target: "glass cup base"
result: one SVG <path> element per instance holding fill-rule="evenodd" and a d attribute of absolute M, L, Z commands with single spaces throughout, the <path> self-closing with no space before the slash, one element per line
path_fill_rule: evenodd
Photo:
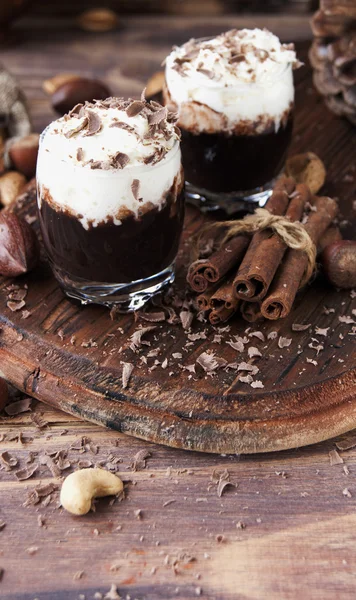
<path fill-rule="evenodd" d="M 273 187 L 277 179 L 277 177 L 263 186 L 248 191 L 227 193 L 219 193 L 211 192 L 202 188 L 198 188 L 186 181 L 186 201 L 196 206 L 203 212 L 207 213 L 215 211 L 222 210 L 228 215 L 232 215 L 238 212 L 252 212 L 255 208 L 264 206 L 271 195 Z"/>
<path fill-rule="evenodd" d="M 122 284 L 94 282 L 89 282 L 79 278 L 72 278 L 62 272 L 56 267 L 52 265 L 52 269 L 55 276 L 64 293 L 70 298 L 81 302 L 82 305 L 91 304 L 98 304 L 106 306 L 110 308 L 115 306 L 119 312 L 126 313 L 135 311 L 143 307 L 148 301 L 151 298 L 166 286 L 174 281 L 175 276 L 174 267 L 174 262 L 158 274 L 156 274 L 148 278 Z"/>

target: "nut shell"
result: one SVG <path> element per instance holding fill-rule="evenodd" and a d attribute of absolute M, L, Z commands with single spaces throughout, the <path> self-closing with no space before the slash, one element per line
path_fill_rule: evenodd
<path fill-rule="evenodd" d="M 100 81 L 82 78 L 69 81 L 58 88 L 52 96 L 52 106 L 56 112 L 62 115 L 68 112 L 77 104 L 81 103 L 83 104 L 87 101 L 105 99 L 111 95 L 111 93 L 108 87 Z"/>
<path fill-rule="evenodd" d="M 320 158 L 315 154 L 311 152 L 306 152 L 306 153 L 294 155 L 287 159 L 285 170 L 286 175 L 294 178 L 297 183 L 305 183 L 309 188 L 312 194 L 317 194 L 324 184 L 326 177 L 326 170 L 324 165 Z"/>
<path fill-rule="evenodd" d="M 0 214 L 0 275 L 11 277 L 21 275 L 31 270 L 37 263 L 39 256 L 39 245 L 35 233 L 28 223 L 13 213 L 2 211 Z"/>
<path fill-rule="evenodd" d="M 356 241 L 347 240 L 343 240 L 332 243 L 325 248 L 321 256 L 321 260 L 324 272 L 331 284 L 338 288 L 349 289 L 356 287 Z"/>
<path fill-rule="evenodd" d="M 23 189 L 26 183 L 26 179 L 24 175 L 15 171 L 11 171 L 4 174 L 0 177 L 0 200 L 3 206 L 8 207 L 15 201 L 17 197 Z"/>
<path fill-rule="evenodd" d="M 13 138 L 8 145 L 8 152 L 10 161 L 13 167 L 27 178 L 30 179 L 35 175 L 39 143 L 39 135 L 34 133 L 20 138 Z"/>
<path fill-rule="evenodd" d="M 58 74 L 49 79 L 45 80 L 42 85 L 44 92 L 49 95 L 53 95 L 59 87 L 71 81 L 83 79 L 81 75 L 70 73 L 58 73 Z"/>

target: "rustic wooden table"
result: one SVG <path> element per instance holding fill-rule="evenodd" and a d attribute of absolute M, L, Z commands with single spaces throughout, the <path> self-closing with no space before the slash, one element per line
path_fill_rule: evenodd
<path fill-rule="evenodd" d="M 9 600 L 79 600 L 128 598 L 143 600 L 178 598 L 187 600 L 199 597 L 210 599 L 314 599 L 354 598 L 356 583 L 355 484 L 356 462 L 356 435 L 348 434 L 343 447 L 351 447 L 335 455 L 335 440 L 299 450 L 254 456 L 212 456 L 173 450 L 139 441 L 77 420 L 33 400 L 29 411 L 13 417 L 3 415 L 0 422 L 0 453 L 8 451 L 17 465 L 7 466 L 9 456 L 1 454 L 0 502 L 1 570 L 0 597 Z M 41 130 L 53 116 L 41 87 L 42 80 L 60 71 L 72 71 L 104 78 L 116 94 L 139 94 L 150 73 L 155 71 L 172 44 L 182 42 L 189 37 L 216 33 L 235 25 L 261 25 L 269 27 L 286 39 L 308 39 L 309 31 L 306 21 L 298 16 L 290 20 L 221 18 L 214 21 L 155 17 L 147 20 L 138 17 L 125 20 L 120 31 L 101 35 L 81 32 L 64 22 L 25 22 L 14 31 L 11 44 L 2 51 L 2 59 L 18 78 L 28 94 L 36 130 Z M 74 465 L 102 464 L 118 471 L 126 483 L 125 500 L 113 503 L 106 498 L 97 504 L 97 511 L 76 519 L 58 508 L 58 477 L 51 458 L 58 451 L 68 451 L 69 462 Z M 338 163 L 333 157 L 353 130 L 348 124 L 333 118 L 333 143 L 324 151 L 328 165 Z M 298 135 L 305 135 L 306 149 L 310 149 L 321 124 L 313 132 L 307 120 L 298 123 Z M 40 463 L 31 479 L 17 481 L 13 472 Z M 224 488 L 220 497 L 217 481 L 226 469 L 232 484 Z M 135 469 L 132 465 L 138 451 L 147 451 L 147 459 Z M 301 54 L 305 60 L 307 43 L 301 43 Z M 311 77 L 309 68 L 299 78 Z M 307 94 L 315 94 L 310 81 Z"/>

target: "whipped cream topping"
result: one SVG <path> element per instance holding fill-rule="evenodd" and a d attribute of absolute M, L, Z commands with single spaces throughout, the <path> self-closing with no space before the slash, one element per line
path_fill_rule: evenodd
<path fill-rule="evenodd" d="M 110 98 L 105 101 L 98 101 L 92 104 L 78 105 L 67 115 L 50 124 L 41 137 L 37 166 L 38 200 L 40 207 L 43 198 L 49 195 L 55 209 L 67 212 L 78 219 L 86 229 L 110 221 L 120 226 L 124 214 L 137 217 L 148 207 L 161 209 L 166 202 L 167 194 L 175 182 L 180 181 L 181 159 L 178 129 L 175 124 L 176 117 L 158 103 L 148 103 L 143 99 L 135 101 Z"/>
<path fill-rule="evenodd" d="M 177 107 L 179 114 L 179 124 L 181 124 L 185 103 L 197 102 L 224 116 L 226 130 L 232 129 L 238 123 L 243 120 L 255 122 L 265 116 L 265 121 L 272 120 L 277 131 L 284 112 L 289 110 L 294 100 L 294 91 L 292 69 L 299 66 L 293 44 L 282 44 L 277 36 L 264 29 L 244 29 L 230 31 L 208 40 L 191 40 L 182 46 L 174 48 L 166 60 L 166 84 L 172 103 Z M 206 130 L 206 125 L 203 121 L 201 130 Z"/>
<path fill-rule="evenodd" d="M 58 160 L 72 163 L 86 168 L 110 170 L 131 167 L 141 164 L 155 164 L 168 152 L 172 149 L 179 136 L 179 131 L 175 125 L 176 116 L 158 103 L 141 100 L 124 100 L 120 98 L 110 98 L 103 101 L 78 105 L 67 115 L 51 123 L 46 130 L 42 140 L 43 148 L 52 154 L 57 156 Z"/>

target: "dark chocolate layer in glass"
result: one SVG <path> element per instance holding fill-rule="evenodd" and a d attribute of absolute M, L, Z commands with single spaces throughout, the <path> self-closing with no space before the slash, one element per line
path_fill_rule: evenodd
<path fill-rule="evenodd" d="M 43 241 L 51 261 L 70 276 L 93 282 L 112 283 L 127 283 L 149 277 L 162 271 L 172 263 L 177 253 L 184 217 L 184 190 L 182 190 L 176 200 L 169 193 L 163 209 L 152 208 L 139 217 L 129 216 L 125 217 L 120 225 L 107 223 L 85 229 L 77 218 L 65 212 L 55 210 L 44 198 L 39 212 Z"/>
<path fill-rule="evenodd" d="M 291 139 L 293 122 L 292 116 L 290 114 L 285 126 L 281 125 L 277 132 L 272 132 L 254 135 L 228 135 L 224 133 L 216 133 L 210 134 L 204 133 L 194 134 L 182 129 L 181 147 L 186 181 L 198 188 L 217 193 L 221 192 L 227 193 L 251 190 L 264 185 L 274 179 L 280 172 L 284 164 L 288 147 Z"/>

